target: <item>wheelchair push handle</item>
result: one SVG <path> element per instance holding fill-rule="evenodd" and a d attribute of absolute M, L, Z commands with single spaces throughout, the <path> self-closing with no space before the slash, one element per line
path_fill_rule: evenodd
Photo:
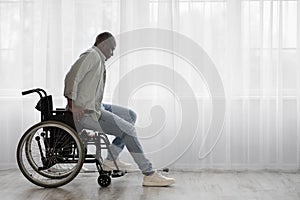
<path fill-rule="evenodd" d="M 38 89 L 33 89 L 25 91 L 22 92 L 22 95 L 27 95 L 35 92 L 38 93 L 41 98 L 43 97 L 43 94 L 42 96 L 41 91 L 44 95 L 45 96 L 47 96 L 47 94 L 43 89 L 37 88 Z"/>
<path fill-rule="evenodd" d="M 34 92 L 36 92 L 36 90 L 34 89 L 30 90 L 24 91 L 23 90 L 22 95 L 26 95 L 30 94 Z"/>

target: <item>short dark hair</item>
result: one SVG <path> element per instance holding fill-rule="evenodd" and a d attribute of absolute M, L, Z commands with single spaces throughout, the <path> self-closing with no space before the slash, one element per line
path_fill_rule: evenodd
<path fill-rule="evenodd" d="M 96 46 L 100 43 L 110 38 L 113 38 L 114 40 L 114 37 L 111 33 L 107 32 L 102 32 L 104 33 L 100 33 L 96 38 L 96 42 L 95 40 L 94 46 Z"/>

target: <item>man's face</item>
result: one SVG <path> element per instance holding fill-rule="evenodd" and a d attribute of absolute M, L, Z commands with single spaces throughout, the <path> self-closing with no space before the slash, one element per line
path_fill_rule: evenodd
<path fill-rule="evenodd" d="M 116 47 L 116 43 L 114 39 L 115 38 L 110 38 L 108 39 L 103 42 L 102 49 L 103 53 L 106 58 L 107 61 L 110 57 L 114 56 L 113 55 L 113 51 L 114 51 Z"/>

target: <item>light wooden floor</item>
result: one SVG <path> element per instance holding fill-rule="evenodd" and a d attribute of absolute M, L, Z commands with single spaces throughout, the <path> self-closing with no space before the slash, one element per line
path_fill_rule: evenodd
<path fill-rule="evenodd" d="M 127 174 L 126 176 L 112 180 L 112 184 L 107 188 L 100 188 L 96 181 L 97 173 L 81 173 L 70 183 L 60 188 L 52 189 L 46 189 L 38 187 L 32 184 L 25 179 L 18 170 L 6 170 L 0 172 L 0 200 L 62 200 L 66 199 L 71 200 L 93 200 L 100 199 L 104 200 L 117 199 L 126 199 L 130 200 L 141 199 L 141 200 L 160 199 L 166 200 L 169 199 L 176 200 L 183 199 L 190 200 L 194 199 L 213 200 L 254 200 L 258 199 L 265 200 L 300 200 L 300 173 L 279 173 L 262 171 L 258 172 L 216 172 L 212 171 L 194 172 L 171 172 L 167 175 L 176 178 L 177 182 L 174 186 L 162 188 L 149 188 L 141 186 L 142 180 L 142 175 L 136 172 Z"/>

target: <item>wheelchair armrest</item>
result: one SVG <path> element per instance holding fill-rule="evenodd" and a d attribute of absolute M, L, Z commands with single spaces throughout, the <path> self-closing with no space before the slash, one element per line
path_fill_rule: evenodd
<path fill-rule="evenodd" d="M 67 111 L 66 108 L 56 108 L 56 111 Z"/>
<path fill-rule="evenodd" d="M 71 112 L 67 110 L 62 108 L 57 108 L 59 109 L 53 110 L 51 111 L 52 115 L 60 115 L 71 114 L 72 116 L 72 112 Z"/>

